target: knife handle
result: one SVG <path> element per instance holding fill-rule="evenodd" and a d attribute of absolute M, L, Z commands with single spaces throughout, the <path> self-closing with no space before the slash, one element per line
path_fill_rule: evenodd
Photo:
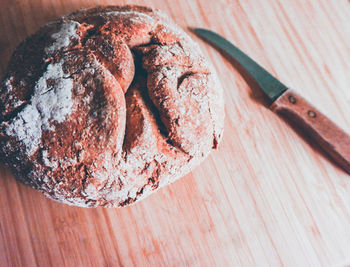
<path fill-rule="evenodd" d="M 294 122 L 314 140 L 315 140 L 320 147 L 341 167 L 350 174 L 350 136 L 323 114 L 314 107 L 305 99 L 299 95 L 292 89 L 289 89 L 276 100 L 273 103 L 270 107 L 273 111 L 283 116 L 288 120 L 292 120 Z"/>

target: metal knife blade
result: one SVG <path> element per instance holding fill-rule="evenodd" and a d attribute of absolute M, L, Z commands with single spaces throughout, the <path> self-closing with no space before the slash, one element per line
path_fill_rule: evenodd
<path fill-rule="evenodd" d="M 208 41 L 219 47 L 231 56 L 243 66 L 253 78 L 254 78 L 261 88 L 270 99 L 273 102 L 289 88 L 274 77 L 262 67 L 234 45 L 223 37 L 212 31 L 205 29 L 199 28 L 195 28 L 194 31 Z"/>
<path fill-rule="evenodd" d="M 286 86 L 274 77 L 257 63 L 226 39 L 216 33 L 209 30 L 198 28 L 193 28 L 194 32 L 221 49 L 231 56 L 251 75 L 266 94 L 273 102 L 270 108 L 277 113 L 283 116 L 287 121 L 291 121 L 307 134 L 329 155 L 331 159 L 350 174 L 350 137 L 347 133 L 314 107 L 305 99 L 294 91 Z"/>

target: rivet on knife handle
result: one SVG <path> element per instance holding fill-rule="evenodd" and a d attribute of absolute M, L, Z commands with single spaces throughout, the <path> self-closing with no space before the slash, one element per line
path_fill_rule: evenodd
<path fill-rule="evenodd" d="M 350 174 L 350 136 L 334 123 L 314 107 L 305 99 L 299 95 L 292 89 L 289 89 L 274 101 L 270 108 L 277 113 L 282 115 L 291 120 L 295 121 L 300 128 L 305 131 L 318 143 L 320 147 L 328 153 L 331 158 Z"/>

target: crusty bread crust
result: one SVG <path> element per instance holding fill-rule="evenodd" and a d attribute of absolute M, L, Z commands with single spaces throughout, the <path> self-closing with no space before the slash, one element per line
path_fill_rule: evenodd
<path fill-rule="evenodd" d="M 67 204 L 88 207 L 104 206 L 117 207 L 128 205 L 147 196 L 157 189 L 174 181 L 188 172 L 205 158 L 211 150 L 216 148 L 222 136 L 224 113 L 222 90 L 214 72 L 202 55 L 199 48 L 184 31 L 177 26 L 163 13 L 158 10 L 139 6 L 105 6 L 96 8 L 79 10 L 46 25 L 19 45 L 15 51 L 0 85 L 0 155 L 12 169 L 17 179 L 39 190 L 49 197 Z"/>

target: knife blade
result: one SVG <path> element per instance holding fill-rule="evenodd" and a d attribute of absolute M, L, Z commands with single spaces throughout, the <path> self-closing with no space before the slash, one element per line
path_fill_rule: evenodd
<path fill-rule="evenodd" d="M 255 80 L 262 90 L 272 102 L 270 109 L 284 117 L 288 121 L 296 125 L 317 143 L 329 156 L 337 164 L 350 174 L 350 136 L 343 130 L 313 106 L 305 99 L 296 92 L 285 85 L 277 79 L 247 55 L 237 47 L 220 35 L 210 30 L 199 28 L 194 28 L 193 31 L 204 39 L 208 41 L 221 49 L 229 55 L 243 67 Z"/>

